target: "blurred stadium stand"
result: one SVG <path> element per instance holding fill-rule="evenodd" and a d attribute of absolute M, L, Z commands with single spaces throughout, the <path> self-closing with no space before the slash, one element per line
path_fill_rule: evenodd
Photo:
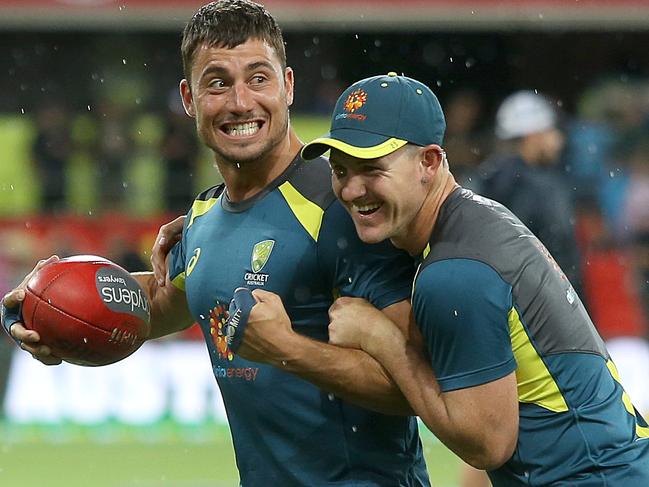
<path fill-rule="evenodd" d="M 646 338 L 649 295 L 649 147 L 643 141 L 649 134 L 649 3 L 641 0 L 531 0 L 433 1 L 352 0 L 320 1 L 277 0 L 264 2 L 284 27 L 289 63 L 296 71 L 296 100 L 291 118 L 305 141 L 326 130 L 328 114 L 341 89 L 355 79 L 395 69 L 427 82 L 439 95 L 449 117 L 448 150 L 450 163 L 469 178 L 473 168 L 493 151 L 493 114 L 500 101 L 515 89 L 537 89 L 553 98 L 563 113 L 568 142 L 563 161 L 564 176 L 570 179 L 579 210 L 575 217 L 584 264 L 585 291 L 592 315 L 607 339 L 623 335 Z M 192 195 L 218 180 L 207 153 L 195 141 L 192 122 L 183 115 L 176 92 L 181 73 L 178 32 L 201 1 L 173 0 L 0 0 L 0 93 L 0 275 L 0 294 L 6 292 L 41 258 L 50 254 L 98 253 L 122 263 L 130 270 L 147 269 L 147 253 L 160 223 L 188 208 Z M 103 370 L 45 369 L 16 351 L 4 411 L 13 420 L 27 422 L 74 420 L 89 422 L 112 418 L 145 423 L 167 413 L 182 421 L 224 418 L 213 389 L 207 357 L 200 342 L 170 340 L 149 345 L 122 364 Z M 99 389 L 86 417 L 78 415 L 78 383 L 99 382 L 124 388 L 125 368 L 147 363 L 184 364 L 187 377 L 195 373 L 194 393 L 186 391 L 169 368 L 155 368 L 162 376 L 142 378 L 153 390 L 140 391 L 158 399 L 137 414 L 137 404 L 108 403 L 98 398 L 131 396 Z M 33 391 L 14 380 L 23 374 L 52 391 L 67 391 L 71 398 L 35 409 Z M 177 394 L 195 396 L 197 403 L 179 405 Z M 0 339 L 4 357 L 12 344 Z"/>

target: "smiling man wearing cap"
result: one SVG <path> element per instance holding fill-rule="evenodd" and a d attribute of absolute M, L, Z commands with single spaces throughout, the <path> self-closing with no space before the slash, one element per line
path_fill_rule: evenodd
<path fill-rule="evenodd" d="M 359 348 L 374 356 L 388 370 L 416 412 L 435 435 L 467 462 L 488 472 L 494 486 L 649 486 L 649 429 L 626 395 L 603 343 L 573 287 L 540 241 L 505 207 L 458 186 L 451 173 L 442 145 L 445 124 L 442 109 L 432 90 L 415 80 L 392 73 L 355 82 L 341 95 L 333 113 L 330 132 L 304 147 L 302 154 L 307 159 L 318 157 L 329 149 L 334 192 L 352 216 L 359 237 L 368 244 L 388 239 L 421 261 L 413 287 L 412 301 L 414 322 L 408 337 L 366 301 L 358 298 L 340 298 L 330 309 L 330 341 L 338 345 Z M 422 338 L 427 354 L 419 351 Z"/>

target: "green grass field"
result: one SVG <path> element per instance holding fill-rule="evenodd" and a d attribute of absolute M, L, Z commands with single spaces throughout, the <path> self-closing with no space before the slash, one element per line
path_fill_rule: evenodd
<path fill-rule="evenodd" d="M 0 426 L 0 486 L 9 487 L 236 487 L 238 478 L 228 431 L 224 425 L 195 428 L 172 425 L 158 425 L 148 428 L 109 425 L 89 428 L 74 426 L 22 427 Z M 458 459 L 429 434 L 424 434 L 424 445 L 431 479 L 435 487 L 453 487 L 457 483 Z"/>

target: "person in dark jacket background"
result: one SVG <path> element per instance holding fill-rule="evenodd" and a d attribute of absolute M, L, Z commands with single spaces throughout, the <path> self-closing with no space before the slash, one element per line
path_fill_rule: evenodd
<path fill-rule="evenodd" d="M 559 119 L 557 111 L 547 98 L 532 91 L 519 91 L 507 97 L 500 106 L 496 115 L 496 135 L 508 150 L 498 153 L 480 165 L 478 171 L 477 192 L 499 202 L 511 209 L 532 232 L 540 239 L 569 278 L 575 289 L 583 300 L 580 255 L 575 236 L 575 208 L 570 188 L 558 164 L 565 139 L 558 125 Z"/>

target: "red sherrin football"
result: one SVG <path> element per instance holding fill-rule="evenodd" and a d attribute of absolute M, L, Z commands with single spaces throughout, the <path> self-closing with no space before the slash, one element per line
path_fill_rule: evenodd
<path fill-rule="evenodd" d="M 66 258 L 43 267 L 28 281 L 22 311 L 25 327 L 39 332 L 41 343 L 50 347 L 53 354 L 70 363 L 87 366 L 99 366 L 116 362 L 126 357 L 138 349 L 149 334 L 149 304 L 145 294 L 135 279 L 126 271 L 115 263 L 101 257 L 85 255 Z"/>

